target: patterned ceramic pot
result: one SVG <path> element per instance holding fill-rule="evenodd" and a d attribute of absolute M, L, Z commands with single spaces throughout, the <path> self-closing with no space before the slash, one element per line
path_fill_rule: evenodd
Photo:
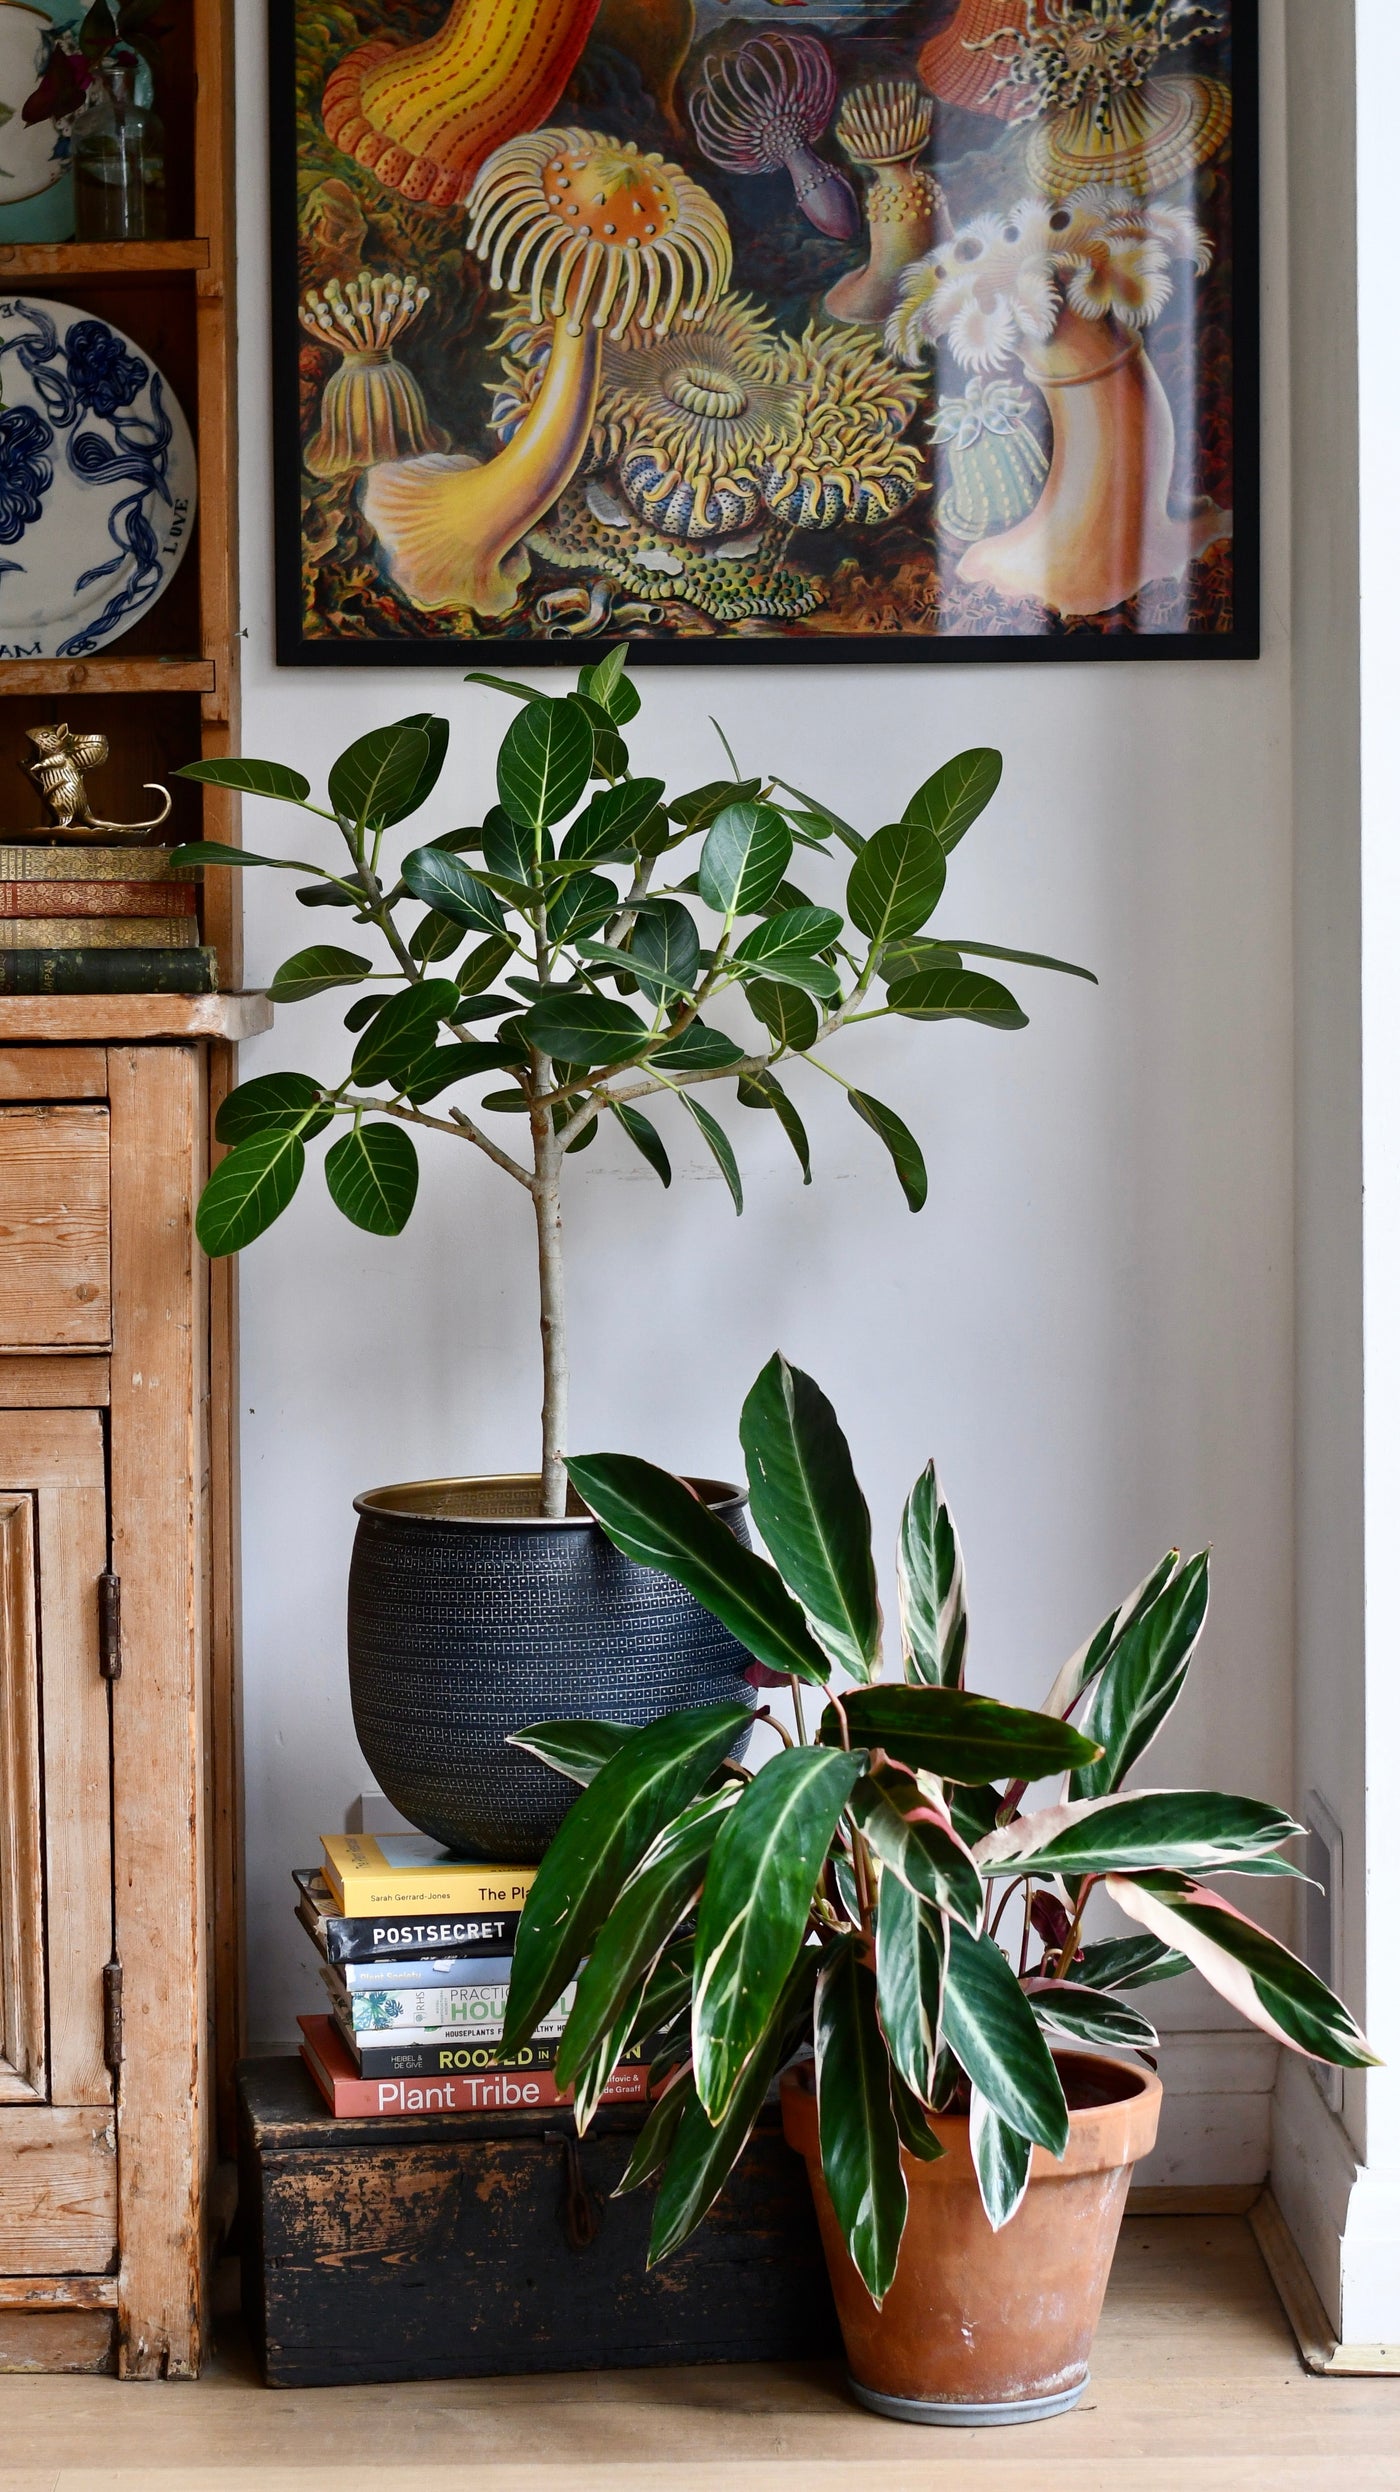
<path fill-rule="evenodd" d="M 537 1475 L 412 1483 L 375 1490 L 355 1500 L 360 1519 L 349 1576 L 348 1639 L 352 1708 L 360 1746 L 387 1797 L 421 1830 L 467 1854 L 503 1861 L 539 1860 L 576 1795 L 574 1787 L 506 1740 L 509 1733 L 549 1718 L 606 1717 L 639 1725 L 683 1705 L 757 1699 L 742 1676 L 752 1658 L 679 1584 L 622 1556 L 583 1509 L 556 1522 L 539 1518 Z M 690 1484 L 746 1546 L 744 1494 L 726 1483 L 697 1480 Z"/>

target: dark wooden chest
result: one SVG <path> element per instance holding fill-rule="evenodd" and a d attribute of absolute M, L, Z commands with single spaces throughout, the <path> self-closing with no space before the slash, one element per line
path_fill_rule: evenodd
<path fill-rule="evenodd" d="M 581 2141 L 566 2110 L 361 2121 L 331 2119 L 299 2059 L 247 2061 L 239 2071 L 241 2239 L 244 2313 L 270 2387 L 295 2387 L 565 2370 L 824 2357 L 839 2352 L 839 2336 L 803 2164 L 783 2142 L 776 2109 L 767 2111 L 720 2201 L 698 2233 L 650 2276 L 645 2267 L 653 2188 L 612 2198 L 645 2112 L 640 2105 L 603 2107 Z"/>

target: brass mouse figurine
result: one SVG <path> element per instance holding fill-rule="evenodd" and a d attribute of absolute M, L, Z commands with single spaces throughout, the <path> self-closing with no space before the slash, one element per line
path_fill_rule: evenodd
<path fill-rule="evenodd" d="M 66 724 L 26 730 L 28 740 L 36 747 L 39 758 L 23 767 L 39 788 L 52 818 L 48 832 L 54 840 L 82 841 L 96 838 L 139 839 L 165 822 L 173 807 L 169 791 L 157 783 L 145 783 L 148 790 L 163 798 L 163 810 L 145 822 L 116 824 L 93 816 L 84 783 L 84 774 L 104 764 L 109 758 L 109 741 L 101 734 L 73 734 Z"/>

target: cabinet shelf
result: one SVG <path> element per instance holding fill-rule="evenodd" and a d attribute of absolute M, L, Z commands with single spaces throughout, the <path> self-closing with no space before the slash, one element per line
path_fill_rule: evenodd
<path fill-rule="evenodd" d="M 75 280 L 205 270 L 211 265 L 210 243 L 205 238 L 122 243 L 0 244 L 0 285 L 43 279 Z"/>
<path fill-rule="evenodd" d="M 55 697 L 125 693 L 154 694 L 213 692 L 217 683 L 215 661 L 203 658 L 172 658 L 80 660 L 76 659 L 0 660 L 0 696 Z"/>

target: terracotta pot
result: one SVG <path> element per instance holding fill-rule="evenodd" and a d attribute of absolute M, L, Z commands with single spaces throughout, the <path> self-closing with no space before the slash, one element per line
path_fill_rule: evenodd
<path fill-rule="evenodd" d="M 932 2424 L 979 2425 L 1038 2420 L 1074 2406 L 1087 2383 L 1090 2347 L 1101 2309 L 1133 2166 L 1154 2144 L 1162 2090 L 1154 2074 L 1127 2060 L 1056 2053 L 1070 2109 L 1070 2140 L 1062 2162 L 1034 2148 L 1029 2188 L 1020 2210 L 1000 2232 L 992 2232 L 979 2198 L 966 2117 L 930 2115 L 930 2124 L 946 2151 L 934 2164 L 903 2156 L 910 2208 L 895 2280 L 879 2310 L 865 2291 L 837 2226 L 820 2163 L 817 2108 L 810 2063 L 786 2074 L 781 2088 L 784 2132 L 807 2164 L 855 2394 L 862 2403 L 893 2418 Z"/>

